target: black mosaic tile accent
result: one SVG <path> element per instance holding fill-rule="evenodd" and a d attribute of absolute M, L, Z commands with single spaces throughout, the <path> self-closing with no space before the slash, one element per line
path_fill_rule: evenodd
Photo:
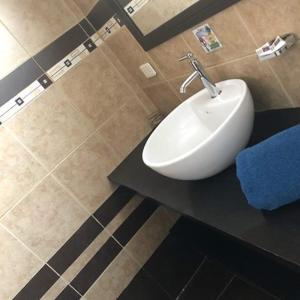
<path fill-rule="evenodd" d="M 84 45 L 86 49 L 90 52 L 91 52 L 97 48 L 97 47 L 91 39 L 88 39 L 85 43 L 84 41 Z"/>
<path fill-rule="evenodd" d="M 70 67 L 72 64 L 72 62 L 68 59 L 67 58 L 64 62 L 64 63 L 66 67 Z"/>
<path fill-rule="evenodd" d="M 45 265 L 30 281 L 16 296 L 14 299 L 15 300 L 40 299 L 46 292 L 58 279 L 58 275 L 53 272 L 49 267 Z"/>
<path fill-rule="evenodd" d="M 94 214 L 95 218 L 104 226 L 108 225 L 110 222 L 119 212 L 130 200 L 136 193 L 136 192 L 125 187 L 120 186 L 99 208 L 98 208 Z"/>
<path fill-rule="evenodd" d="M 36 64 L 33 59 L 30 59 L 24 63 L 4 78 L 0 80 L 0 106 L 4 104 L 32 83 L 43 74 L 42 70 Z"/>
<path fill-rule="evenodd" d="M 250 300 L 278 300 L 278 298 L 276 298 L 253 286 L 237 278 L 235 278 L 219 299 L 220 300 L 231 300 L 235 299 Z"/>
<path fill-rule="evenodd" d="M 63 274 L 67 269 L 81 254 L 92 242 L 102 231 L 103 229 L 91 216 L 73 235 L 56 253 L 48 262 L 49 265 L 60 274 Z"/>
<path fill-rule="evenodd" d="M 33 57 L 46 72 L 48 70 L 76 48 L 86 40 L 88 36 L 82 28 L 77 24 L 49 45 L 43 50 Z"/>
<path fill-rule="evenodd" d="M 118 240 L 121 245 L 126 245 L 127 243 L 133 236 L 142 226 L 154 212 L 157 208 L 159 206 L 154 200 L 147 198 L 143 200 L 143 201 L 131 214 L 120 226 L 113 234 L 114 237 Z"/>
<path fill-rule="evenodd" d="M 73 287 L 83 295 L 91 286 L 103 272 L 107 267 L 114 259 L 122 249 L 120 245 L 116 243 L 114 239 L 110 238 L 100 249 L 95 255 L 72 281 L 71 284 Z"/>
<path fill-rule="evenodd" d="M 193 249 L 188 242 L 183 242 L 174 235 L 170 233 L 150 258 L 143 267 L 148 274 L 168 292 L 168 294 L 175 298 L 179 295 L 182 290 L 203 261 L 204 255 L 201 254 Z"/>
<path fill-rule="evenodd" d="M 232 278 L 233 274 L 225 269 L 224 266 L 214 261 L 208 261 L 206 260 L 196 273 L 191 281 L 185 289 L 179 299 L 182 300 L 198 300 L 200 296 L 202 299 L 209 300 L 213 300 L 217 299 L 218 295 L 224 290 Z"/>
<path fill-rule="evenodd" d="M 24 104 L 24 100 L 23 99 L 19 97 L 19 98 L 16 99 L 15 102 L 18 106 L 20 106 Z"/>
<path fill-rule="evenodd" d="M 85 32 L 90 36 L 91 36 L 96 32 L 94 28 L 92 26 L 87 20 L 88 19 L 84 19 L 79 23 Z"/>
<path fill-rule="evenodd" d="M 115 13 L 108 3 L 109 0 L 105 0 L 107 1 L 98 1 L 91 11 L 87 16 L 87 18 L 97 31 L 98 30 L 110 19 L 110 18 L 114 16 Z"/>
<path fill-rule="evenodd" d="M 67 286 L 59 295 L 55 300 L 76 300 L 81 298 L 81 296 L 73 289 L 69 286 Z"/>
<path fill-rule="evenodd" d="M 45 74 L 43 74 L 38 80 L 38 81 L 42 86 L 45 90 L 47 88 L 53 83 L 49 77 Z"/>
<path fill-rule="evenodd" d="M 118 298 L 120 300 L 136 300 L 164 300 L 173 299 L 162 289 L 149 277 L 142 271 L 140 271 L 134 278 L 127 287 Z"/>

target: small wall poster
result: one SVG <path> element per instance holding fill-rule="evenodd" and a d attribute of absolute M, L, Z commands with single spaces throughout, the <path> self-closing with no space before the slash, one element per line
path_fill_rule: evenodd
<path fill-rule="evenodd" d="M 208 53 L 215 51 L 220 48 L 222 48 L 222 44 L 221 43 L 213 31 L 209 24 L 205 24 L 193 30 L 193 33 L 196 38 L 200 43 L 205 52 Z"/>

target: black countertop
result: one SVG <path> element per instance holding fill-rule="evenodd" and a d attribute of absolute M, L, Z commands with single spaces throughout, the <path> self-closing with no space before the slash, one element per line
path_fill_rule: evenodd
<path fill-rule="evenodd" d="M 167 178 L 153 171 L 142 162 L 142 152 L 146 139 L 108 176 L 111 181 L 130 188 L 145 196 L 153 198 L 162 204 L 194 219 L 232 238 L 237 239 L 251 247 L 284 263 L 300 272 L 300 201 L 291 204 L 271 212 L 257 210 L 248 205 L 237 178 L 234 165 L 215 176 L 208 179 L 196 181 L 183 181 Z M 300 108 L 298 109 L 290 109 L 276 110 L 257 113 L 253 133 L 249 144 L 253 145 L 280 131 L 300 123 Z"/>

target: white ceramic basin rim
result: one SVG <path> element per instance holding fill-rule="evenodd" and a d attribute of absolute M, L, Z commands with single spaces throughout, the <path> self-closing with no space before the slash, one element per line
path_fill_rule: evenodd
<path fill-rule="evenodd" d="M 162 123 L 157 127 L 148 140 L 143 151 L 143 160 L 146 165 L 162 174 L 173 178 L 182 179 L 199 179 L 211 176 L 219 172 L 231 164 L 235 156 L 247 143 L 252 129 L 254 112 L 252 98 L 249 90 L 245 82 L 237 79 L 220 82 L 217 85 L 222 91 L 221 95 L 213 99 L 210 98 L 207 91 L 203 90 L 197 93 L 180 105 L 166 117 Z"/>

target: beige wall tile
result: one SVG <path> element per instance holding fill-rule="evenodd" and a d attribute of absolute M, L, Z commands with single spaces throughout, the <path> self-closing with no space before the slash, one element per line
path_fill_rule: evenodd
<path fill-rule="evenodd" d="M 43 265 L 41 261 L 40 261 L 20 243 L 14 238 L 5 230 L 0 226 L 0 267 L 1 271 L 0 290 L 0 299 L 12 299 L 27 283 L 38 271 Z"/>
<path fill-rule="evenodd" d="M 99 132 L 97 132 L 84 144 L 62 163 L 54 173 L 76 196 L 87 209 L 92 213 L 96 210 L 107 197 L 112 193 L 115 188 L 108 180 L 107 177 L 117 165 L 119 160 L 113 149 L 104 142 Z"/>
<path fill-rule="evenodd" d="M 78 205 L 52 177 L 47 177 L 41 184 L 1 220 L 1 223 L 21 240 L 35 253 L 41 258 L 46 261 L 61 247 L 82 224 L 88 216 L 86 212 Z"/>
<path fill-rule="evenodd" d="M 278 35 L 293 32 L 300 36 L 300 20 L 299 18 L 300 4 L 299 0 L 291 0 L 283 2 L 282 0 L 244 0 L 239 2 L 236 6 L 242 18 L 255 38 L 256 42 L 261 45 L 274 38 Z"/>
<path fill-rule="evenodd" d="M 288 93 L 292 98 L 295 106 L 300 106 L 300 80 L 299 82 L 300 74 L 300 42 L 298 41 L 297 45 L 290 49 L 283 55 L 276 58 L 270 61 L 270 63 L 277 75 L 280 79 Z"/>
<path fill-rule="evenodd" d="M 159 67 L 159 68 L 166 78 L 173 78 L 187 73 L 192 71 L 191 67 L 187 61 L 180 62 L 179 59 L 180 58 L 187 54 L 186 53 L 190 51 L 190 49 L 183 39 L 181 35 L 179 35 L 154 48 L 149 51 L 149 54 Z"/>
<path fill-rule="evenodd" d="M 153 102 L 158 108 L 161 113 L 167 114 L 171 111 L 179 104 L 180 104 L 180 101 L 177 94 L 175 94 L 173 90 L 172 90 L 167 82 L 157 84 L 144 88 L 144 91 Z"/>
<path fill-rule="evenodd" d="M 97 49 L 77 66 L 68 72 L 62 79 L 57 82 L 57 85 L 64 95 L 66 95 L 79 110 L 92 120 L 96 127 L 100 125 L 106 120 L 123 104 L 131 101 L 135 96 L 113 66 L 105 57 L 101 49 Z"/>
<path fill-rule="evenodd" d="M 211 66 L 236 58 L 242 57 L 254 53 L 256 47 L 252 39 L 247 30 L 243 25 L 238 16 L 234 7 L 234 5 L 208 19 L 196 26 L 184 32 L 183 37 L 191 48 L 193 53 L 198 57 L 203 66 Z M 195 37 L 192 31 L 200 25 L 208 23 L 212 28 L 224 47 L 208 54 L 203 50 L 199 41 Z"/>
<path fill-rule="evenodd" d="M 144 112 L 141 107 L 137 104 L 130 104 L 122 107 L 109 121 L 105 123 L 101 130 L 102 135 L 109 144 L 114 148 L 116 152 L 120 154 L 121 158 L 124 159 L 144 137 L 149 133 L 151 129 L 148 121 Z"/>
<path fill-rule="evenodd" d="M 131 87 L 136 95 L 137 95 L 138 99 L 142 104 L 145 109 L 145 111 L 149 114 L 153 113 L 157 111 L 157 107 L 154 104 L 144 92 L 140 85 L 138 83 L 127 69 L 121 62 L 114 52 L 108 47 L 106 43 L 101 44 L 101 48 L 103 52 L 110 61 L 120 73 L 126 81 Z"/>
<path fill-rule="evenodd" d="M 256 56 L 250 56 L 237 61 L 214 67 L 207 70 L 212 79 L 216 82 L 227 79 L 237 78 L 246 80 L 254 99 L 254 103 L 257 110 L 264 110 L 269 109 L 290 107 L 293 105 L 286 96 L 277 80 L 269 68 L 268 64 L 259 62 Z"/>
<path fill-rule="evenodd" d="M 46 172 L 21 145 L 2 127 L 0 130 L 0 189 L 0 216 L 4 214 L 9 209 L 29 191 L 46 173 Z"/>
<path fill-rule="evenodd" d="M 1 39 L 0 48 L 0 80 L 11 72 L 19 66 L 29 58 L 29 57 L 25 51 L 7 30 L 0 21 L 0 41 Z"/>
<path fill-rule="evenodd" d="M 162 76 L 154 64 L 153 66 L 158 74 L 155 78 L 148 79 L 143 75 L 139 68 L 139 66 L 148 62 L 153 63 L 151 59 L 141 47 L 125 26 L 123 26 L 119 31 L 114 34 L 105 41 L 109 47 L 115 54 L 127 69 L 128 71 L 133 77 L 141 86 L 145 86 L 162 80 Z"/>
<path fill-rule="evenodd" d="M 100 294 L 102 299 L 109 300 L 113 300 L 117 299 L 122 292 L 128 285 L 140 269 L 139 265 L 128 256 L 124 250 L 113 260 L 113 261 L 101 276 L 97 280 L 87 292 L 83 297 L 88 300 L 93 300 L 98 299 Z"/>
<path fill-rule="evenodd" d="M 15 133 L 22 142 L 46 165 L 49 170 L 56 166 L 64 158 L 90 134 L 94 128 L 89 121 L 81 114 L 77 111 L 66 101 L 66 97 L 53 85 L 35 101 L 9 121 L 6 126 Z"/>
<path fill-rule="evenodd" d="M 134 236 L 125 247 L 128 252 L 143 266 L 146 262 L 158 247 L 168 234 L 170 229 L 174 224 L 178 218 L 174 217 L 175 218 L 171 219 L 163 207 L 159 207 L 143 226 Z"/>
<path fill-rule="evenodd" d="M 173 87 L 173 90 L 175 90 L 177 95 L 182 101 L 185 100 L 196 93 L 203 89 L 204 87 L 201 80 L 199 79 L 194 80 L 187 88 L 186 93 L 182 94 L 180 92 L 180 88 L 182 84 L 185 80 L 190 74 L 189 72 L 189 74 L 169 80 L 169 84 Z"/>
<path fill-rule="evenodd" d="M 47 45 L 53 41 L 73 26 L 79 21 L 71 11 L 65 0 L 46 1 L 24 0 L 21 1 L 17 0 L 0 0 L 0 18 L 3 22 L 22 45 L 26 49 L 32 54 L 35 54 Z"/>
<path fill-rule="evenodd" d="M 84 15 L 87 15 L 94 6 L 98 1 L 99 0 L 74 0 L 74 1 L 79 8 L 80 8 Z"/>

